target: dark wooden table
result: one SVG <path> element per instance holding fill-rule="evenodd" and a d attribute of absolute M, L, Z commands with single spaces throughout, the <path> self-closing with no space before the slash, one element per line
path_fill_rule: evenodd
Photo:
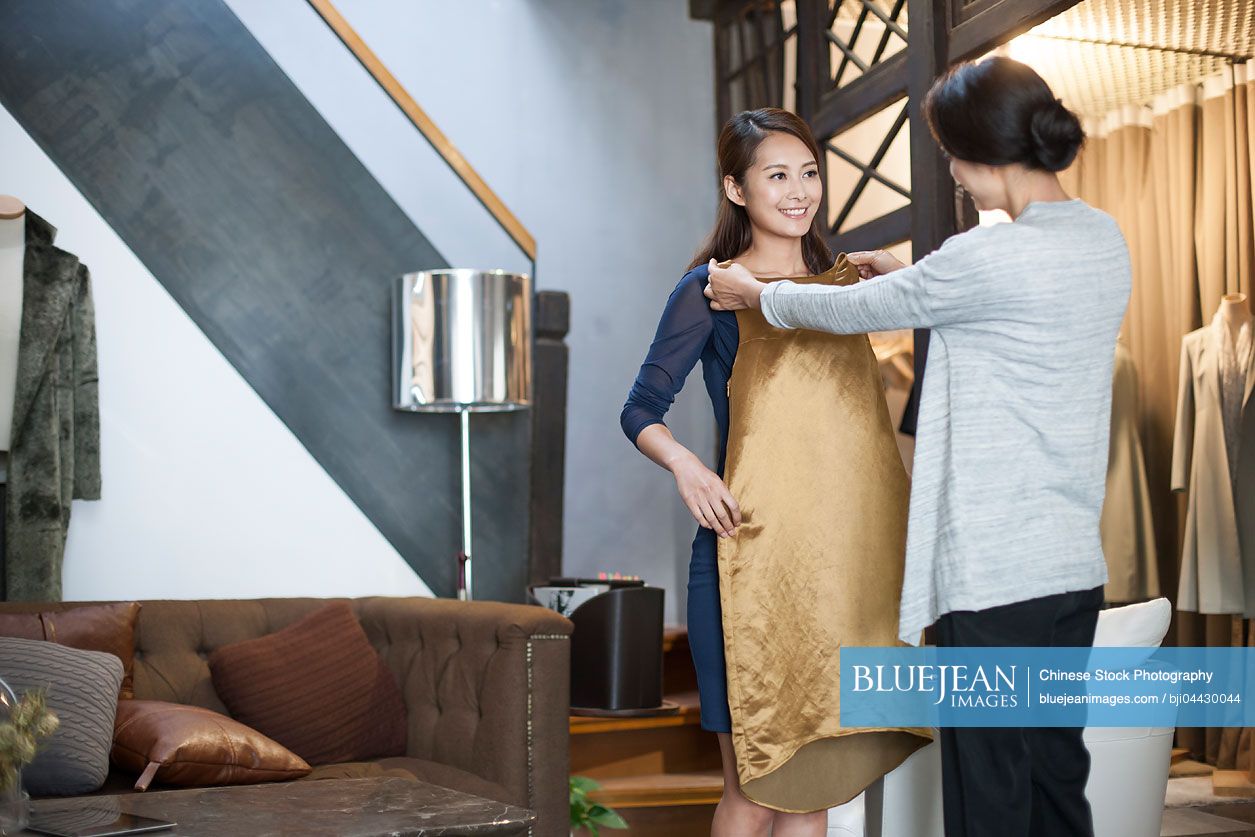
<path fill-rule="evenodd" d="M 166 791 L 34 801 L 33 817 L 42 811 L 101 809 L 175 821 L 177 827 L 154 835 L 197 837 L 296 835 L 306 837 L 433 837 L 447 835 L 525 835 L 536 814 L 528 810 L 423 782 L 396 778 L 370 778 L 346 780 L 295 781 L 269 784 Z"/>

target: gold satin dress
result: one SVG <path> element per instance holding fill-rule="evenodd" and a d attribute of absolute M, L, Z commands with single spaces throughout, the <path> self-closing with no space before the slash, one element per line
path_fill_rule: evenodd
<path fill-rule="evenodd" d="M 728 388 L 730 416 L 724 481 L 741 508 L 742 522 L 735 537 L 718 540 L 719 582 L 732 735 L 741 787 L 748 799 L 786 813 L 815 811 L 846 803 L 933 738 L 927 728 L 850 729 L 840 727 L 840 646 L 899 646 L 897 631 L 905 552 L 909 483 L 892 428 L 877 362 L 867 336 L 772 328 L 758 310 L 738 310 L 739 344 Z M 850 284 L 858 281 L 857 269 L 842 254 L 825 274 L 789 280 L 799 284 Z"/>

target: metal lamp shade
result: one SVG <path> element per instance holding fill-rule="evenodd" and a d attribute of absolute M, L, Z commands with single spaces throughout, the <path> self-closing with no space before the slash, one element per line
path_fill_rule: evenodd
<path fill-rule="evenodd" d="M 531 347 L 532 343 L 531 280 L 527 274 L 463 269 L 419 271 L 402 276 L 396 286 L 393 309 L 393 350 L 394 408 L 419 412 L 504 411 L 529 407 L 532 399 Z"/>

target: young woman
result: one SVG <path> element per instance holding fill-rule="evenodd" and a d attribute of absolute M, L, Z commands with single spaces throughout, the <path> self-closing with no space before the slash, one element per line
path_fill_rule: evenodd
<path fill-rule="evenodd" d="M 907 481 L 892 430 L 875 359 L 866 337 L 800 336 L 771 328 L 756 312 L 712 312 L 704 296 L 709 262 L 734 258 L 759 276 L 825 284 L 859 281 L 856 269 L 843 258 L 835 263 L 814 219 L 822 196 L 816 145 L 806 125 L 789 111 L 765 109 L 738 114 L 723 127 L 718 146 L 721 197 L 715 229 L 666 303 L 654 340 L 621 414 L 622 429 L 643 454 L 672 473 L 681 497 L 700 527 L 692 546 L 688 585 L 689 641 L 698 677 L 702 727 L 719 733 L 726 789 L 714 817 L 713 835 L 825 835 L 827 807 L 844 804 L 930 739 L 926 730 L 839 728 L 839 645 L 895 644 L 905 540 Z M 662 419 L 699 359 L 721 440 L 715 472 L 673 437 Z M 816 500 L 826 505 L 840 498 L 825 527 L 813 524 Z M 824 454 L 811 457 L 806 445 L 822 439 Z"/>
<path fill-rule="evenodd" d="M 753 307 L 775 326 L 847 333 L 921 327 L 934 329 L 921 398 L 899 635 L 907 643 L 933 621 L 942 646 L 1091 646 L 1107 573 L 1098 530 L 1105 488 L 1113 356 L 1132 284 L 1125 240 L 1113 219 L 1064 193 L 1056 174 L 1072 162 L 1083 140 L 1081 125 L 1031 68 L 1007 58 L 959 65 L 936 83 L 923 105 L 933 135 L 950 158 L 952 175 L 983 210 L 1003 209 L 1014 222 L 968 230 L 907 268 L 884 251 L 850 254 L 865 281 L 841 289 L 757 282 L 752 265 L 712 269 L 710 296 L 717 311 Z M 1090 761 L 1079 729 L 942 728 L 941 733 L 946 835 L 1093 835 L 1090 811 L 1084 794 Z"/>

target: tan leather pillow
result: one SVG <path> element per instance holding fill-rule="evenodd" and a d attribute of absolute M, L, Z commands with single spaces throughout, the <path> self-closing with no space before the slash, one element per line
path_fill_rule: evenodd
<path fill-rule="evenodd" d="M 294 779 L 307 775 L 312 769 L 303 759 L 256 731 L 221 714 L 199 707 L 159 701 L 129 700 L 119 704 L 115 725 L 111 761 L 123 769 L 141 773 L 134 788 L 139 791 L 145 791 L 154 779 L 164 784 L 186 786 L 245 784 Z"/>
<path fill-rule="evenodd" d="M 281 743 L 313 765 L 366 760 L 404 754 L 406 745 L 405 706 L 394 677 L 368 640 L 347 602 L 334 602 L 273 634 L 217 648 L 208 659 L 214 687 L 233 717 Z"/>
<path fill-rule="evenodd" d="M 109 653 L 119 658 L 123 664 L 124 676 L 119 697 L 124 700 L 133 698 L 133 683 L 135 632 L 141 605 L 137 602 L 121 602 L 97 605 L 88 605 L 53 611 L 0 614 L 0 636 L 53 641 L 72 648 Z"/>

